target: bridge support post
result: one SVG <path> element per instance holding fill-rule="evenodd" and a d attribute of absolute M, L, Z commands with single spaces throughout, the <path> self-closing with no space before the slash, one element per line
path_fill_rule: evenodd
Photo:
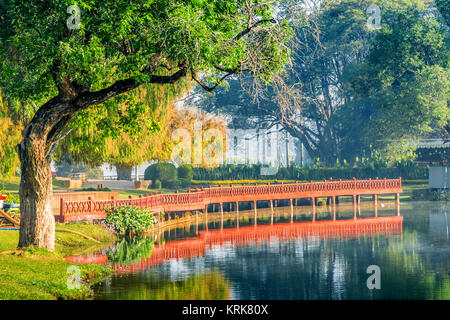
<path fill-rule="evenodd" d="M 353 211 L 354 215 L 353 218 L 356 219 L 357 217 L 357 208 L 356 199 L 356 195 L 352 195 L 353 201 Z"/>
<path fill-rule="evenodd" d="M 359 195 L 357 195 L 357 213 L 359 218 L 360 216 L 361 211 L 360 204 L 360 200 L 361 196 Z"/>
<path fill-rule="evenodd" d="M 196 235 L 198 235 L 198 213 L 197 211 L 195 215 L 196 219 Z"/>
<path fill-rule="evenodd" d="M 205 217 L 206 219 L 205 223 L 206 227 L 206 231 L 208 231 L 208 205 L 206 205 L 205 208 Z"/>
<path fill-rule="evenodd" d="M 333 217 L 333 221 L 337 220 L 336 219 L 336 197 L 334 196 L 332 196 L 332 207 Z"/>
<path fill-rule="evenodd" d="M 314 197 L 310 198 L 312 199 L 313 213 L 313 219 L 312 217 L 313 222 L 315 221 L 316 217 L 316 198 Z"/>
<path fill-rule="evenodd" d="M 237 200 L 236 205 L 236 218 L 237 228 L 239 228 L 239 203 Z"/>
<path fill-rule="evenodd" d="M 399 193 L 396 193 L 395 198 L 396 202 L 396 206 L 397 216 L 400 216 L 400 197 Z"/>
<path fill-rule="evenodd" d="M 378 217 L 378 195 L 374 194 L 376 195 L 373 195 L 374 205 L 375 217 Z"/>
<path fill-rule="evenodd" d="M 270 200 L 271 216 L 271 224 L 273 224 L 274 208 L 274 200 Z"/>
<path fill-rule="evenodd" d="M 293 199 L 290 199 L 290 209 L 291 219 L 291 223 L 293 223 Z"/>
<path fill-rule="evenodd" d="M 257 201 L 255 200 L 253 201 L 254 207 L 254 217 L 255 221 L 254 223 L 256 227 L 257 224 Z"/>
<path fill-rule="evenodd" d="M 223 228 L 224 219 L 223 214 L 223 204 L 222 202 L 218 205 L 220 206 L 221 220 L 221 231 Z"/>

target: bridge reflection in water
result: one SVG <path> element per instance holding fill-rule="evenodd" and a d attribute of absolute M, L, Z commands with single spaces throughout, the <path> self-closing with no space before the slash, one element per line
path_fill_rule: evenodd
<path fill-rule="evenodd" d="M 150 257 L 129 265 L 113 264 L 112 268 L 120 273 L 135 273 L 163 263 L 173 259 L 187 259 L 204 256 L 207 250 L 215 246 L 219 246 L 229 243 L 236 245 L 245 245 L 251 243 L 267 242 L 276 239 L 283 241 L 312 237 L 327 238 L 339 238 L 343 239 L 380 234 L 398 234 L 402 233 L 403 216 L 390 216 L 386 217 L 374 217 L 358 219 L 313 221 L 309 222 L 281 223 L 266 225 L 254 225 L 234 228 L 199 231 L 195 237 L 179 240 L 170 241 L 155 246 Z M 104 264 L 109 262 L 106 253 L 100 253 L 91 255 L 67 257 L 67 261 L 82 263 Z"/>

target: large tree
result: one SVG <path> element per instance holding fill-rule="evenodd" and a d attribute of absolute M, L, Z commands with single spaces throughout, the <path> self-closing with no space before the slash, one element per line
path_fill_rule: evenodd
<path fill-rule="evenodd" d="M 372 145 L 377 148 L 387 150 L 392 140 L 397 144 L 402 140 L 420 138 L 432 132 L 441 134 L 448 139 L 450 124 L 450 38 L 447 32 L 448 28 L 433 17 L 428 15 L 428 9 L 420 6 L 408 6 L 397 10 L 385 19 L 389 21 L 377 34 L 371 46 L 369 56 L 363 63 L 354 65 L 349 80 L 350 85 L 354 90 L 353 99 L 347 110 L 342 114 L 342 118 L 351 119 L 345 122 L 347 130 L 358 130 L 361 122 L 367 123 L 359 136 L 363 146 Z"/>
<path fill-rule="evenodd" d="M 282 71 L 290 53 L 285 44 L 290 35 L 288 25 L 279 18 L 274 1 L 226 0 L 104 0 L 100 1 L 92 0 L 69 1 L 63 0 L 12 0 L 0 3 L 0 87 L 4 89 L 7 96 L 25 103 L 31 102 L 38 106 L 33 118 L 23 131 L 23 140 L 17 147 L 21 165 L 20 203 L 21 217 L 19 247 L 31 245 L 54 250 L 54 222 L 50 198 L 52 190 L 50 164 L 59 140 L 65 135 L 67 126 L 80 111 L 95 107 L 112 99 L 130 99 L 127 103 L 132 104 L 132 95 L 121 95 L 135 89 L 145 83 L 172 84 L 184 78 L 193 79 L 199 83 L 207 90 L 212 90 L 227 77 L 247 71 L 266 82 Z M 81 13 L 71 7 L 68 14 L 68 6 L 75 4 L 81 9 Z"/>
<path fill-rule="evenodd" d="M 445 103 L 447 95 L 448 28 L 437 20 L 435 9 L 428 0 L 374 1 L 346 0 L 342 1 L 321 1 L 320 5 L 294 23 L 293 65 L 286 80 L 289 87 L 298 91 L 298 99 L 278 99 L 277 88 L 270 87 L 256 100 L 248 91 L 250 80 L 243 77 L 230 83 L 229 93 L 225 89 L 212 96 L 201 95 L 200 105 L 207 110 L 230 114 L 233 118 L 233 124 L 242 127 L 259 125 L 264 127 L 280 124 L 293 136 L 299 138 L 312 158 L 320 158 L 321 162 L 328 165 L 336 165 L 337 161 L 354 162 L 357 157 L 370 156 L 370 146 L 382 138 L 399 139 L 411 132 L 422 134 L 433 128 L 447 128 L 445 116 L 448 112 Z M 372 4 L 379 5 L 381 17 L 380 28 L 375 30 L 368 28 L 369 15 L 366 10 Z M 385 145 L 377 144 L 386 151 Z M 391 85 L 396 76 L 397 81 Z"/>
<path fill-rule="evenodd" d="M 118 106 L 112 105 L 115 101 L 110 101 L 94 109 L 88 109 L 81 112 L 69 125 L 71 132 L 61 143 L 56 154 L 60 159 L 69 154 L 74 162 L 83 163 L 95 167 L 107 163 L 115 166 L 118 180 L 131 180 L 132 169 L 143 162 L 158 159 L 166 159 L 170 157 L 171 136 L 172 124 L 176 109 L 172 101 L 188 89 L 185 81 L 181 81 L 171 85 L 147 84 L 136 89 L 131 93 L 137 95 L 135 104 L 122 103 Z"/>
<path fill-rule="evenodd" d="M 251 126 L 258 125 L 264 128 L 279 124 L 293 136 L 299 139 L 312 158 L 319 158 L 329 165 L 334 165 L 340 154 L 340 141 L 336 131 L 335 116 L 340 107 L 349 101 L 350 97 L 345 83 L 344 70 L 351 63 L 363 61 L 367 55 L 372 32 L 368 30 L 366 9 L 375 1 L 344 0 L 340 1 L 325 0 L 320 2 L 310 10 L 298 15 L 294 23 L 295 36 L 291 44 L 293 60 L 284 88 L 272 86 L 260 94 L 255 100 L 251 90 L 246 88 L 251 87 L 251 79 L 240 79 L 231 84 L 231 95 L 224 90 L 215 96 L 202 100 L 203 107 L 209 111 L 213 110 L 233 115 L 236 126 Z M 291 91 L 290 99 L 280 98 L 279 93 L 283 90 Z"/>

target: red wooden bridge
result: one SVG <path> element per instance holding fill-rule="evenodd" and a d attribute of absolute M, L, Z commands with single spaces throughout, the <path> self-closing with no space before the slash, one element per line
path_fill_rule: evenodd
<path fill-rule="evenodd" d="M 332 180 L 321 182 L 314 182 L 304 183 L 244 186 L 196 188 L 185 193 L 161 194 L 151 194 L 142 196 L 138 198 L 120 199 L 101 200 L 67 201 L 61 198 L 60 215 L 55 217 L 59 222 L 101 219 L 105 218 L 105 207 L 124 206 L 146 207 L 156 213 L 163 212 L 176 212 L 202 210 L 206 212 L 209 204 L 219 204 L 223 213 L 223 203 L 235 203 L 238 211 L 239 202 L 252 202 L 256 211 L 257 201 L 290 199 L 292 208 L 292 199 L 311 198 L 314 206 L 316 198 L 329 197 L 335 204 L 335 198 L 341 196 L 353 196 L 354 202 L 359 201 L 359 195 L 372 195 L 376 196 L 380 194 L 395 194 L 398 201 L 398 196 L 402 191 L 402 185 L 401 178 L 397 179 L 341 180 Z"/>
<path fill-rule="evenodd" d="M 375 217 L 360 219 L 291 223 L 284 223 L 269 225 L 248 226 L 237 228 L 200 231 L 197 237 L 167 242 L 167 243 L 155 246 L 150 257 L 130 265 L 113 265 L 114 270 L 124 273 L 134 273 L 163 263 L 172 259 L 188 259 L 205 255 L 207 249 L 216 246 L 221 246 L 226 243 L 231 243 L 235 245 L 246 245 L 250 243 L 257 243 L 270 241 L 275 238 L 284 241 L 308 237 L 331 238 L 353 238 L 361 236 L 379 234 L 394 234 L 402 232 L 403 216 L 391 216 L 389 217 Z M 107 256 L 102 253 L 93 255 L 66 257 L 68 262 L 104 264 L 108 262 Z"/>

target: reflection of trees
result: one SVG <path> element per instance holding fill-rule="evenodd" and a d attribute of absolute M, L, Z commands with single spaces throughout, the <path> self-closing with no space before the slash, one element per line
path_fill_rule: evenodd
<path fill-rule="evenodd" d="M 444 226 L 448 207 L 424 206 L 414 203 L 414 207 L 405 211 L 403 234 L 391 234 L 361 235 L 355 238 L 326 238 L 310 236 L 289 240 L 272 239 L 268 241 L 249 242 L 244 245 L 220 245 L 207 249 L 204 258 L 184 259 L 158 266 L 141 273 L 111 279 L 113 287 L 126 288 L 117 292 L 106 287 L 102 293 L 109 298 L 122 299 L 225 299 L 229 297 L 231 284 L 236 299 L 450 299 L 450 281 L 448 271 L 448 240 Z M 366 272 L 368 265 L 378 265 L 381 269 L 381 290 L 369 290 L 365 284 L 369 276 Z M 219 270 L 214 272 L 198 275 L 208 270 Z M 232 280 L 232 284 L 225 280 L 223 275 Z"/>
<path fill-rule="evenodd" d="M 108 258 L 113 264 L 120 265 L 129 265 L 138 262 L 143 259 L 150 257 L 152 253 L 154 246 L 153 241 L 149 238 L 135 238 L 129 239 L 123 238 L 120 242 L 116 243 L 115 247 L 113 249 L 109 249 L 106 253 Z"/>
<path fill-rule="evenodd" d="M 446 263 L 437 266 L 433 266 L 433 270 L 439 269 L 437 273 L 427 271 L 433 263 L 428 250 L 423 253 L 416 250 L 420 247 L 418 237 L 418 233 L 414 231 L 404 230 L 401 241 L 390 241 L 386 249 L 380 252 L 378 259 L 383 261 L 383 266 L 381 266 L 383 297 L 389 299 L 389 298 L 404 299 L 450 299 L 450 280 Z M 388 283 L 388 286 L 383 287 L 383 282 Z"/>
<path fill-rule="evenodd" d="M 121 278 L 113 278 L 110 284 L 96 297 L 101 300 L 103 292 L 109 299 L 122 300 L 225 300 L 230 298 L 230 284 L 223 276 L 220 272 L 213 271 L 203 274 L 193 275 L 186 279 L 174 281 L 167 279 L 161 279 L 157 274 L 151 273 L 143 273 L 134 278 L 125 277 Z M 126 287 L 126 290 L 109 290 L 110 286 L 115 287 Z"/>

